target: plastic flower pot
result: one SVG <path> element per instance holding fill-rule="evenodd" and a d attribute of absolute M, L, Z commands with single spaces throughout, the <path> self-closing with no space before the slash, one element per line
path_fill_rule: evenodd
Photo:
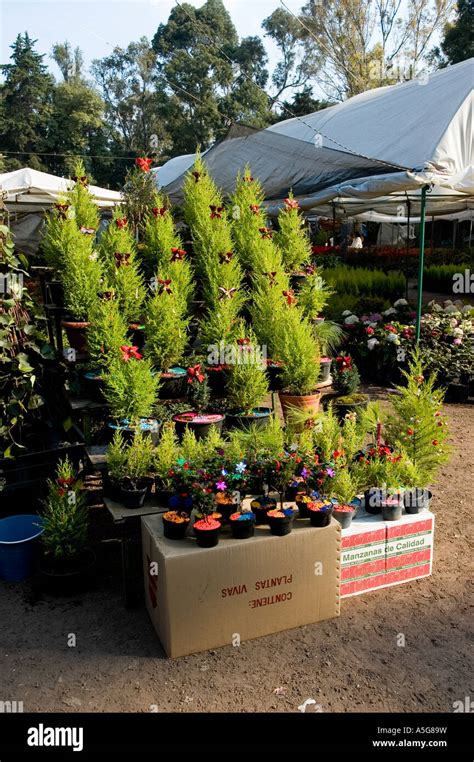
<path fill-rule="evenodd" d="M 194 524 L 193 529 L 197 543 L 200 547 L 207 548 L 215 547 L 218 543 L 221 526 L 220 522 L 211 518 L 209 519 L 201 519 Z"/>
<path fill-rule="evenodd" d="M 367 409 L 369 401 L 369 396 L 364 394 L 358 394 L 356 395 L 350 395 L 347 397 L 340 397 L 335 399 L 333 403 L 334 412 L 341 421 L 347 414 L 351 413 L 360 414 L 362 411 Z"/>
<path fill-rule="evenodd" d="M 268 524 L 268 511 L 276 508 L 277 502 L 275 499 L 267 496 L 263 496 L 252 500 L 250 506 L 256 517 L 256 524 L 259 525 Z"/>
<path fill-rule="evenodd" d="M 395 521 L 401 519 L 402 513 L 403 500 L 397 497 L 398 498 L 388 498 L 384 501 L 383 501 L 381 506 L 383 519 L 386 521 Z"/>
<path fill-rule="evenodd" d="M 77 556 L 60 559 L 54 559 L 49 553 L 40 560 L 40 569 L 41 585 L 44 591 L 55 596 L 63 596 L 74 595 L 84 591 L 91 586 L 95 578 L 95 573 L 96 556 L 91 549 L 86 548 Z"/>
<path fill-rule="evenodd" d="M 371 487 L 364 492 L 364 503 L 366 512 L 375 515 L 381 513 L 381 506 L 384 494 L 382 489 L 375 487 Z"/>
<path fill-rule="evenodd" d="M 232 514 L 231 515 L 229 521 L 233 539 L 247 539 L 254 536 L 254 530 L 256 517 L 254 513 L 248 512 L 241 513 L 237 512 Z"/>
<path fill-rule="evenodd" d="M 324 527 L 330 524 L 333 506 L 331 503 L 325 503 L 322 501 L 315 501 L 307 504 L 308 512 L 311 526 L 316 527 Z"/>
<path fill-rule="evenodd" d="M 348 504 L 335 504 L 333 507 L 333 515 L 336 520 L 341 524 L 341 528 L 344 529 L 349 527 L 356 512 L 354 505 Z"/>
<path fill-rule="evenodd" d="M 89 322 L 83 321 L 62 321 L 62 326 L 65 330 L 69 344 L 78 354 L 82 355 L 86 354 L 87 348 L 86 331 L 90 324 Z"/>
<path fill-rule="evenodd" d="M 329 381 L 330 377 L 330 373 L 332 361 L 332 359 L 327 357 L 320 357 L 320 370 L 321 368 L 320 377 L 320 382 L 324 383 Z"/>
<path fill-rule="evenodd" d="M 231 496 L 224 492 L 217 492 L 215 502 L 217 510 L 221 513 L 222 517 L 222 523 L 228 522 L 231 515 L 238 511 L 239 505 L 232 500 Z"/>
<path fill-rule="evenodd" d="M 38 515 L 25 514 L 12 516 L 0 520 L 0 578 L 10 582 L 22 581 L 31 575 L 33 568 L 36 539 L 43 533 L 42 520 Z"/>
<path fill-rule="evenodd" d="M 150 482 L 140 479 L 133 483 L 129 480 L 123 482 L 120 486 L 120 500 L 124 505 L 126 507 L 130 509 L 138 509 L 143 507 L 149 488 L 149 483 Z"/>
<path fill-rule="evenodd" d="M 224 414 L 203 414 L 193 411 L 187 411 L 173 416 L 176 432 L 179 438 L 183 437 L 186 428 L 192 429 L 197 439 L 206 438 L 213 427 L 221 432 L 224 420 Z"/>
<path fill-rule="evenodd" d="M 87 395 L 92 399 L 96 401 L 103 401 L 103 380 L 100 370 L 95 370 L 84 373 L 84 388 Z"/>
<path fill-rule="evenodd" d="M 292 529 L 292 524 L 294 516 L 294 513 L 292 509 L 282 509 L 276 508 L 276 509 L 269 511 L 267 516 L 271 534 L 277 536 L 284 536 L 290 533 Z"/>
<path fill-rule="evenodd" d="M 102 476 L 103 488 L 103 493 L 104 497 L 110 498 L 111 500 L 118 501 L 121 499 L 121 493 L 120 486 L 117 480 L 111 478 L 109 474 L 107 473 Z"/>
<path fill-rule="evenodd" d="M 423 510 L 429 510 L 432 497 L 432 492 L 425 489 L 416 488 L 405 491 L 403 500 L 406 513 L 411 514 L 416 514 Z"/>
<path fill-rule="evenodd" d="M 157 501 L 160 506 L 167 507 L 171 507 L 169 502 L 172 497 L 175 494 L 173 490 L 167 490 L 163 488 L 161 480 L 159 477 L 156 477 L 155 482 L 155 496 Z M 192 506 L 192 500 L 191 503 Z"/>
<path fill-rule="evenodd" d="M 187 375 L 186 369 L 179 367 L 173 367 L 169 369 L 169 371 L 160 373 L 160 378 L 161 382 L 158 395 L 160 399 L 175 399 L 184 396 L 186 387 Z"/>
<path fill-rule="evenodd" d="M 308 494 L 305 494 L 301 496 L 297 496 L 295 502 L 299 512 L 299 518 L 305 519 L 309 518 L 308 503 L 317 500 L 319 497 L 319 493 L 315 490 L 314 490 Z"/>
<path fill-rule="evenodd" d="M 258 429 L 263 429 L 268 425 L 272 411 L 270 408 L 260 407 L 254 409 L 251 414 L 245 414 L 241 412 L 227 412 L 225 418 L 227 429 L 235 429 L 244 430 L 252 426 L 256 427 Z"/>
<path fill-rule="evenodd" d="M 184 539 L 188 527 L 190 522 L 190 518 L 188 514 L 184 512 L 174 511 L 169 511 L 162 515 L 164 536 L 169 539 L 176 540 Z"/>
<path fill-rule="evenodd" d="M 214 396 L 221 397 L 226 396 L 227 386 L 229 376 L 228 369 L 229 366 L 221 365 L 215 366 L 211 365 L 206 367 L 206 372 L 210 391 Z"/>

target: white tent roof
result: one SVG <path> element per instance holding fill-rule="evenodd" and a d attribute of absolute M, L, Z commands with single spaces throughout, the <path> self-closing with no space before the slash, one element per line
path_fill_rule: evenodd
<path fill-rule="evenodd" d="M 0 192 L 3 196 L 8 211 L 39 211 L 46 209 L 57 201 L 73 184 L 71 180 L 28 168 L 24 168 L 0 175 Z M 88 186 L 95 201 L 100 208 L 110 208 L 121 201 L 121 196 L 118 192 L 94 186 Z"/>
<path fill-rule="evenodd" d="M 298 119 L 285 120 L 264 130 L 229 135 L 227 139 L 214 145 L 207 154 L 206 160 L 210 173 L 226 194 L 232 192 L 237 172 L 249 162 L 253 174 L 261 180 L 273 212 L 292 187 L 302 207 L 327 214 L 334 202 L 340 207 L 354 203 L 352 214 L 370 211 L 396 214 L 397 194 L 411 197 L 416 208 L 420 188 L 426 184 L 435 186 L 428 202 L 427 214 L 450 214 L 468 209 L 474 200 L 473 102 L 474 58 L 430 74 L 426 78 L 368 91 L 339 104 Z M 166 192 L 179 201 L 184 168 L 193 162 L 189 155 L 170 167 L 166 163 L 161 170 Z"/>

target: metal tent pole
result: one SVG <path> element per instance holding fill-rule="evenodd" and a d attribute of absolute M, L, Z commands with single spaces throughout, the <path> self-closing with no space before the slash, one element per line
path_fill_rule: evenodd
<path fill-rule="evenodd" d="M 425 228 L 426 206 L 426 196 L 429 186 L 426 185 L 422 187 L 421 196 L 420 222 L 419 241 L 419 259 L 418 282 L 418 295 L 417 304 L 416 327 L 416 342 L 419 343 L 421 324 L 422 301 L 423 289 L 424 253 L 425 243 Z"/>

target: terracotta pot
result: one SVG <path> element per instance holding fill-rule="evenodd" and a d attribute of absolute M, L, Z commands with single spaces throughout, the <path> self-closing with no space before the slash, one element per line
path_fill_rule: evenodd
<path fill-rule="evenodd" d="M 317 413 L 319 409 L 321 394 L 319 391 L 309 395 L 291 395 L 283 392 L 279 392 L 279 397 L 285 419 L 290 408 L 296 408 L 310 412 Z"/>
<path fill-rule="evenodd" d="M 90 322 L 62 321 L 62 326 L 65 330 L 70 346 L 79 354 L 85 354 L 87 345 L 86 340 L 86 329 L 90 326 Z"/>

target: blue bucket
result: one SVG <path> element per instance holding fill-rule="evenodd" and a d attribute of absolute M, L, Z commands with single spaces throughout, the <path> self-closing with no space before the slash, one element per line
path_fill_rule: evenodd
<path fill-rule="evenodd" d="M 28 514 L 11 516 L 0 520 L 0 578 L 13 582 L 21 581 L 31 575 L 33 567 L 35 541 L 43 532 L 41 516 Z"/>

